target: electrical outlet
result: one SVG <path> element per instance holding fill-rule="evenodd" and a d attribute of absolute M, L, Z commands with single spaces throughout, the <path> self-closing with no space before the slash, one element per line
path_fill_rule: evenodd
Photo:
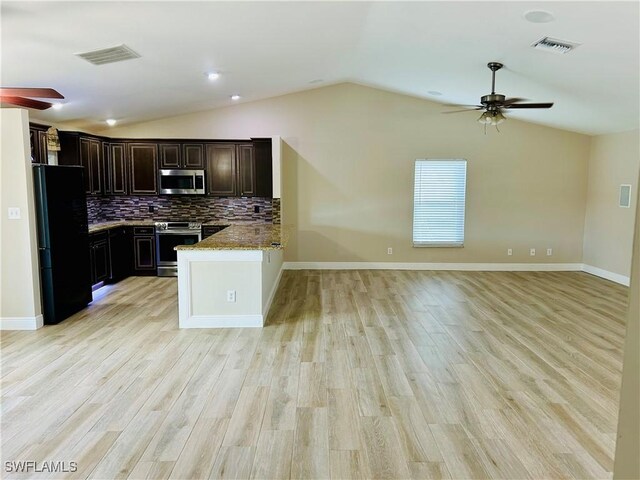
<path fill-rule="evenodd" d="M 530 256 L 535 256 L 536 254 L 536 250 L 535 248 L 531 248 L 530 251 Z"/>
<path fill-rule="evenodd" d="M 513 251 L 512 248 L 508 248 L 507 250 L 507 254 L 508 256 L 512 256 L 513 255 Z"/>
<path fill-rule="evenodd" d="M 546 253 L 547 256 L 552 256 L 553 252 L 552 248 L 547 248 Z"/>
<path fill-rule="evenodd" d="M 387 252 L 388 255 L 392 255 L 393 253 L 393 249 L 392 247 L 388 247 Z"/>
<path fill-rule="evenodd" d="M 236 291 L 234 290 L 228 290 L 227 293 L 227 302 L 235 303 L 236 301 Z"/>
<path fill-rule="evenodd" d="M 260 206 L 256 206 L 258 205 L 254 206 L 254 213 L 260 213 Z"/>
<path fill-rule="evenodd" d="M 155 206 L 151 205 L 149 205 L 148 208 L 149 213 L 153 213 L 155 210 Z"/>
<path fill-rule="evenodd" d="M 8 219 L 15 220 L 20 219 L 21 217 L 21 212 L 19 207 L 9 207 L 8 210 Z"/>

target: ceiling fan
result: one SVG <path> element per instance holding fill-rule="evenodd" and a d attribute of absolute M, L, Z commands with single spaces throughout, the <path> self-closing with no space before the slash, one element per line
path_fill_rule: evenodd
<path fill-rule="evenodd" d="M 507 118 L 503 115 L 504 110 L 519 109 L 527 109 L 542 108 L 547 109 L 552 107 L 554 103 L 519 103 L 526 100 L 522 98 L 507 98 L 502 94 L 495 93 L 495 72 L 503 68 L 503 64 L 496 62 L 489 62 L 487 65 L 492 72 L 492 88 L 490 94 L 482 96 L 480 100 L 480 105 L 450 105 L 448 106 L 469 107 L 475 107 L 461 110 L 451 111 L 442 113 L 454 113 L 477 110 L 485 110 L 477 121 L 484 124 L 486 130 L 486 125 L 492 125 L 496 126 L 504 121 Z"/>
<path fill-rule="evenodd" d="M 62 99 L 65 97 L 52 88 L 10 88 L 0 87 L 0 102 L 13 105 L 40 110 L 44 110 L 51 107 L 52 103 L 36 100 L 28 97 Z"/>

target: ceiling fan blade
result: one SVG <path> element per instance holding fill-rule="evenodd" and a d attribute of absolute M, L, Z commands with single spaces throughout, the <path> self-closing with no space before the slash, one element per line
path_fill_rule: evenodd
<path fill-rule="evenodd" d="M 484 106 L 480 105 L 474 105 L 456 104 L 443 104 L 443 106 L 456 107 L 478 107 L 482 108 Z"/>
<path fill-rule="evenodd" d="M 546 108 L 544 109 L 550 108 L 555 104 L 551 102 L 552 103 L 535 103 L 521 104 L 517 104 L 505 105 L 504 108 L 511 109 L 525 109 Z"/>
<path fill-rule="evenodd" d="M 53 98 L 62 99 L 65 97 L 55 90 L 51 88 L 12 88 L 0 87 L 0 96 L 24 97 L 47 98 Z"/>
<path fill-rule="evenodd" d="M 457 113 L 474 111 L 481 110 L 485 107 L 480 106 L 476 108 L 471 108 L 458 110 L 443 112 L 440 113 L 446 114 Z"/>
<path fill-rule="evenodd" d="M 8 96 L 2 95 L 0 98 L 0 103 L 7 103 L 13 105 L 40 110 L 44 110 L 49 108 L 53 104 L 49 103 L 17 96 Z"/>
<path fill-rule="evenodd" d="M 509 98 L 504 100 L 503 105 L 505 106 L 524 101 L 526 101 L 526 99 L 522 98 L 514 97 L 516 98 Z"/>

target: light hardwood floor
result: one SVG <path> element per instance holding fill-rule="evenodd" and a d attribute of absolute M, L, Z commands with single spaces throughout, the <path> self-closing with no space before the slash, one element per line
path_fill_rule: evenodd
<path fill-rule="evenodd" d="M 84 311 L 58 325 L 31 332 L 1 333 L 2 478 L 316 478 L 437 478 L 566 479 L 611 478 L 615 442 L 627 289 L 582 273 L 425 272 L 404 271 L 286 271 L 265 329 L 177 330 L 176 279 L 166 278 L 130 278 L 112 287 Z M 75 473 L 7 474 L 5 461 L 78 462 Z"/>

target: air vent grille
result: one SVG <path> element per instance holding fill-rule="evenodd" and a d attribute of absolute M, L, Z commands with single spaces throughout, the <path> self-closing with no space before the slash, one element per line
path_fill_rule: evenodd
<path fill-rule="evenodd" d="M 545 37 L 532 44 L 532 47 L 538 49 L 548 51 L 555 53 L 559 53 L 564 54 L 568 53 L 581 44 L 572 42 L 550 38 L 551 37 Z"/>
<path fill-rule="evenodd" d="M 95 65 L 100 65 L 117 62 L 140 57 L 140 55 L 124 44 L 109 48 L 74 54 Z"/>

